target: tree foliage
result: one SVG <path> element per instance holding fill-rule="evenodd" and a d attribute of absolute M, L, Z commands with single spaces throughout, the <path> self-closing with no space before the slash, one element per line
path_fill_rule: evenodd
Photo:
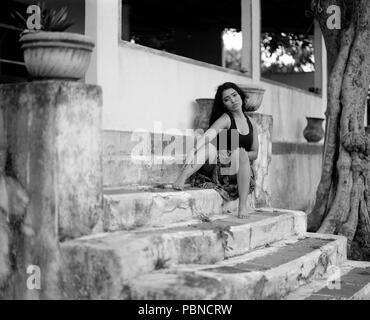
<path fill-rule="evenodd" d="M 261 52 L 262 54 L 261 73 L 264 74 L 289 73 L 294 72 L 303 72 L 309 70 L 314 70 L 314 50 L 312 40 L 308 35 L 289 33 L 272 33 L 267 32 L 262 34 L 261 39 Z M 241 57 L 242 49 L 238 49 L 233 48 L 225 50 L 225 67 L 243 72 L 241 61 Z M 291 57 L 292 63 L 285 60 L 286 57 Z M 267 60 L 273 60 L 271 62 Z"/>
<path fill-rule="evenodd" d="M 261 49 L 263 56 L 270 58 L 274 55 L 276 57 L 276 61 L 269 65 L 263 62 L 261 70 L 262 74 L 271 73 L 301 72 L 305 71 L 304 67 L 312 69 L 314 68 L 314 52 L 312 40 L 308 35 L 289 33 L 262 33 Z M 285 55 L 290 56 L 294 62 L 290 64 L 285 63 L 280 59 Z"/>

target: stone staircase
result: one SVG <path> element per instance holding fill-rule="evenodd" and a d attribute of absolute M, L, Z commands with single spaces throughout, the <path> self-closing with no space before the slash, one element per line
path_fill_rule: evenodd
<path fill-rule="evenodd" d="M 105 210 L 89 233 L 82 237 L 65 238 L 61 245 L 68 276 L 67 296 L 72 299 L 165 299 L 205 300 L 217 299 L 370 299 L 370 263 L 359 263 L 346 260 L 346 238 L 338 236 L 306 233 L 306 214 L 303 212 L 268 208 L 270 200 L 268 168 L 271 158 L 271 119 L 258 116 L 260 155 L 254 165 L 257 177 L 257 188 L 247 201 L 259 208 L 246 220 L 235 218 L 239 201 L 225 202 L 216 190 L 211 189 L 187 188 L 183 191 L 170 190 L 167 185 L 178 176 L 181 165 L 164 161 L 168 154 L 164 150 L 179 141 L 185 141 L 187 137 L 168 137 L 157 140 L 155 135 L 148 133 L 142 137 L 141 142 L 147 149 L 141 158 L 134 159 L 131 152 L 135 146 L 130 132 L 107 132 L 104 146 L 103 166 Z"/>
<path fill-rule="evenodd" d="M 311 283 L 298 289 L 287 296 L 286 299 L 291 300 L 336 300 L 340 299 L 345 300 L 370 300 L 370 273 L 369 262 L 355 261 L 347 261 L 349 260 L 343 262 L 338 268 L 332 268 L 331 272 L 328 272 L 323 278 L 312 281 Z M 340 275 L 340 282 L 338 278 Z"/>
<path fill-rule="evenodd" d="M 136 191 L 143 191 L 143 187 L 150 189 L 157 185 L 166 185 L 174 182 L 182 169 L 185 156 L 195 144 L 195 135 L 185 135 L 181 130 L 170 133 L 157 133 L 142 131 L 103 131 L 103 154 L 102 158 L 103 170 L 103 184 L 105 189 L 116 194 L 131 190 Z M 256 188 L 251 198 L 251 202 L 259 207 L 270 206 L 271 199 L 269 168 L 272 155 L 272 133 L 273 121 L 272 116 L 252 112 L 247 115 L 255 120 L 258 129 L 259 149 L 258 158 L 253 162 L 256 182 Z"/>
<path fill-rule="evenodd" d="M 370 263 L 346 261 L 346 238 L 338 236 L 306 233 L 306 216 L 304 212 L 260 208 L 246 220 L 239 219 L 233 216 L 234 208 L 224 206 L 219 195 L 212 190 L 192 190 L 179 192 L 163 191 L 159 193 L 145 191 L 123 192 L 108 190 L 107 195 L 116 200 L 116 208 L 109 221 L 107 232 L 90 235 L 61 243 L 61 247 L 70 276 L 68 297 L 74 299 L 182 299 L 190 300 L 215 299 L 333 299 L 350 298 L 363 299 L 370 298 Z"/>
<path fill-rule="evenodd" d="M 237 201 L 225 203 L 215 190 L 189 188 L 181 192 L 164 188 L 166 183 L 172 182 L 180 170 L 182 161 L 167 161 L 178 143 L 187 150 L 186 137 L 161 134 L 147 134 L 138 141 L 134 139 L 132 133 L 109 132 L 105 139 L 101 133 L 101 119 L 102 95 L 99 87 L 76 82 L 56 81 L 40 81 L 0 86 L 0 118 L 8 125 L 2 127 L 8 153 L 1 158 L 9 160 L 10 169 L 29 197 L 24 221 L 33 228 L 32 233 L 14 241 L 19 253 L 14 269 L 17 273 L 7 272 L 4 277 L 10 284 L 11 292 L 4 295 L 23 299 L 285 299 L 369 299 L 370 263 L 346 261 L 346 238 L 335 236 L 306 233 L 306 217 L 303 212 L 269 209 L 271 180 L 268 168 L 271 158 L 272 117 L 256 114 L 260 147 L 259 157 L 254 164 L 258 186 L 248 200 L 258 208 L 246 221 L 235 217 Z M 41 290 L 30 290 L 26 285 L 28 275 L 17 271 L 36 263 L 43 273 Z M 0 170 L 5 173 L 5 161 L 1 162 Z M 19 135 L 19 128 L 26 128 L 25 134 Z M 142 153 L 132 151 L 139 146 Z M 136 154 L 140 161 L 135 163 Z"/>

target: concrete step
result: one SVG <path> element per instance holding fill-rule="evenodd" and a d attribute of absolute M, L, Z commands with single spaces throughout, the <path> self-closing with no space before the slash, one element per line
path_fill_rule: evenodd
<path fill-rule="evenodd" d="M 317 234 L 306 234 L 304 237 L 281 241 L 265 248 L 215 264 L 205 265 L 183 265 L 156 271 L 142 275 L 132 280 L 126 288 L 123 298 L 128 299 L 154 299 L 215 300 L 236 299 L 240 300 L 259 299 L 281 299 L 289 292 L 323 275 L 329 267 L 340 265 L 346 258 L 346 241 L 345 237 Z"/>
<path fill-rule="evenodd" d="M 304 235 L 306 228 L 306 216 L 303 212 L 283 211 L 274 212 L 270 210 L 253 214 L 247 220 L 239 219 L 228 215 L 224 215 L 210 222 L 200 222 L 193 224 L 184 223 L 175 225 L 170 228 L 149 228 L 138 231 L 124 231 L 93 235 L 61 243 L 61 247 L 66 264 L 74 277 L 70 282 L 75 284 L 74 294 L 79 298 L 110 298 L 119 297 L 121 292 L 128 281 L 141 274 L 175 264 L 188 264 L 192 263 L 205 264 L 211 264 L 233 256 L 240 255 L 259 247 L 296 235 Z"/>
<path fill-rule="evenodd" d="M 174 183 L 183 169 L 183 165 L 185 157 L 184 155 L 177 157 L 152 156 L 140 157 L 133 157 L 125 155 L 120 157 L 118 164 L 112 160 L 104 162 L 103 171 L 103 185 L 107 190 L 116 189 L 128 189 L 134 186 L 138 188 L 145 185 L 150 186 L 155 189 L 155 185 L 164 185 Z M 271 202 L 271 194 L 269 186 L 267 164 L 260 160 L 254 162 L 254 168 L 256 183 L 256 187 L 253 193 L 253 200 L 260 206 L 270 206 Z"/>
<path fill-rule="evenodd" d="M 111 187 L 118 187 L 133 184 L 173 183 L 180 173 L 184 160 L 186 154 L 192 149 L 197 138 L 194 131 L 166 130 L 156 124 L 153 133 L 145 130 L 125 131 L 103 131 L 103 180 L 104 186 Z M 252 112 L 247 115 L 254 119 L 257 125 L 259 142 L 259 155 L 255 163 L 255 168 L 257 184 L 256 196 L 262 206 L 270 206 L 271 194 L 269 187 L 269 172 L 268 168 L 271 160 L 272 142 L 272 127 L 273 121 L 272 116 Z"/>
<path fill-rule="evenodd" d="M 103 167 L 103 181 L 105 187 L 116 187 L 135 184 L 158 184 L 173 183 L 181 172 L 183 165 L 185 155 L 181 155 L 176 158 L 169 156 L 159 156 L 155 155 L 134 157 L 130 155 L 121 155 L 118 159 L 110 158 L 108 159 L 104 158 Z"/>
<path fill-rule="evenodd" d="M 339 267 L 334 265 L 323 278 L 316 280 L 309 284 L 300 288 L 290 294 L 285 298 L 288 300 L 370 300 L 370 262 L 356 261 L 347 260 Z"/>
<path fill-rule="evenodd" d="M 137 190 L 125 188 L 113 188 L 105 189 L 104 196 L 106 205 L 105 214 L 102 223 L 104 231 L 109 232 L 120 230 L 129 230 L 144 226 L 148 227 L 163 226 L 183 221 L 227 213 L 236 214 L 238 206 L 238 200 L 225 202 L 217 191 L 213 189 L 188 188 L 183 191 L 169 190 L 158 188 L 151 186 L 135 186 Z M 253 199 L 250 195 L 248 199 L 250 205 L 254 206 Z"/>

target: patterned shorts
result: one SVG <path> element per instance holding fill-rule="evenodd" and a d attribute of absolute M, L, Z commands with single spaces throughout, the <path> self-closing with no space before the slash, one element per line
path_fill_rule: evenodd
<path fill-rule="evenodd" d="M 229 172 L 233 173 L 231 169 L 230 164 L 231 151 L 225 151 L 224 153 L 220 152 L 217 157 L 217 163 L 211 164 L 207 161 L 200 170 L 191 176 L 188 180 L 192 187 L 207 188 L 212 188 L 216 189 L 225 200 L 230 201 L 234 200 L 238 198 L 238 191 L 236 173 L 232 174 L 226 174 Z M 254 190 L 256 185 L 255 174 L 253 167 L 253 163 L 251 160 L 250 164 L 251 172 L 249 193 L 252 193 Z"/>

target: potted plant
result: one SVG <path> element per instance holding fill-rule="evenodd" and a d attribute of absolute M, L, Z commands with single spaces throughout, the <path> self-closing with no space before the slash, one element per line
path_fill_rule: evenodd
<path fill-rule="evenodd" d="M 11 14 L 19 26 L 26 30 L 22 32 L 19 40 L 23 51 L 26 68 L 28 72 L 33 79 L 60 79 L 77 80 L 84 78 L 90 62 L 91 54 L 95 45 L 92 39 L 84 35 L 75 33 L 63 32 L 74 23 L 68 20 L 68 9 L 64 7 L 60 9 L 46 9 L 44 4 L 40 5 L 41 13 L 41 30 L 27 30 L 27 18 L 18 12 Z"/>

